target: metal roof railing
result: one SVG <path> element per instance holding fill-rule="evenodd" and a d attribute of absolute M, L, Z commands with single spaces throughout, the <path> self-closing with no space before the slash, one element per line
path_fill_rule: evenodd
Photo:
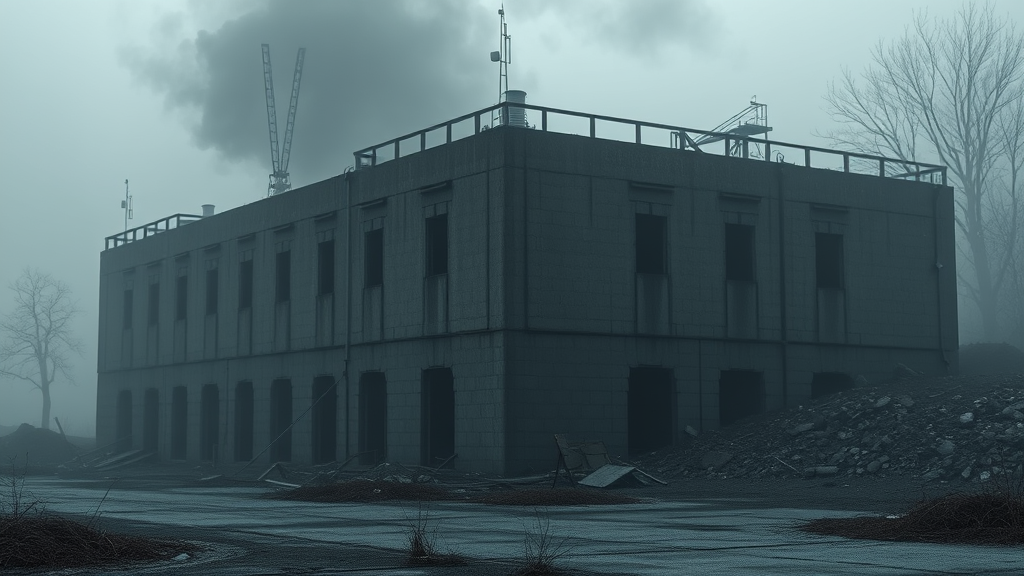
<path fill-rule="evenodd" d="M 105 237 L 105 250 L 135 241 L 173 229 L 177 228 L 202 218 L 202 216 L 189 214 L 183 214 L 179 213 L 111 236 Z"/>
<path fill-rule="evenodd" d="M 724 156 L 781 162 L 785 162 L 787 152 L 796 158 L 795 165 L 891 178 L 947 184 L 946 166 L 770 140 L 731 133 L 715 132 L 511 102 L 503 102 L 354 152 L 356 170 L 363 169 L 470 136 L 491 128 L 506 127 L 503 119 L 510 118 L 509 111 L 515 108 L 540 113 L 540 124 L 528 127 L 544 131 L 582 135 L 590 137 L 666 147 Z M 710 138 L 709 143 L 697 144 L 699 138 Z"/>

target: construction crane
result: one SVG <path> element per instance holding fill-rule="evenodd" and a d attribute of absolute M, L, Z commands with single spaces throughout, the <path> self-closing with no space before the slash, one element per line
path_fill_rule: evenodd
<path fill-rule="evenodd" d="M 299 48 L 296 60 L 283 145 L 279 151 L 276 110 L 271 66 L 270 49 L 268 44 L 262 44 L 262 51 L 266 100 L 273 172 L 269 175 L 268 196 L 283 193 L 291 188 L 288 170 L 295 119 L 305 52 L 305 48 Z"/>

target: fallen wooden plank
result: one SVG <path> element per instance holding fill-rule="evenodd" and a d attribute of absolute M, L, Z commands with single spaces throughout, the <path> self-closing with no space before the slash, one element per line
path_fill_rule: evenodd
<path fill-rule="evenodd" d="M 601 488 L 606 488 L 619 481 L 636 470 L 636 468 L 631 466 L 623 466 L 610 464 L 606 464 L 584 478 L 578 481 L 579 484 L 592 487 Z"/>
<path fill-rule="evenodd" d="M 301 485 L 267 479 L 263 481 L 278 486 L 290 488 L 299 488 Z"/>

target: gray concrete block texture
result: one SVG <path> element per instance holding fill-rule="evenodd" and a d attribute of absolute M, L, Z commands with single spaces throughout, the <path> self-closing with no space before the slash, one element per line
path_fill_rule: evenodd
<path fill-rule="evenodd" d="M 774 410 L 809 399 L 815 374 L 835 373 L 881 379 L 899 361 L 924 372 L 952 371 L 957 343 L 952 190 L 948 187 L 537 131 L 503 127 L 282 194 L 102 252 L 97 436 L 101 445 L 130 433 L 133 448 L 154 447 L 166 459 L 182 421 L 170 402 L 175 386 L 187 389 L 185 460 L 201 459 L 202 427 L 214 426 L 218 458 L 269 459 L 261 451 L 277 437 L 280 417 L 289 417 L 292 461 L 344 460 L 361 452 L 369 428 L 383 429 L 388 460 L 427 464 L 438 449 L 455 452 L 455 467 L 503 475 L 550 469 L 555 459 L 552 433 L 567 433 L 572 440 L 601 440 L 614 455 L 681 440 L 686 427 L 713 429 L 737 410 Z M 752 241 L 750 304 L 727 304 L 727 225 L 751 226 Z M 637 277 L 637 214 L 664 218 L 662 272 Z M 841 286 L 824 295 L 817 279 L 816 233 L 841 236 Z M 446 220 L 447 262 L 443 276 L 427 277 L 428 217 Z M 450 368 L 454 407 L 438 413 L 424 383 L 424 369 Z M 383 236 L 383 282 L 368 285 L 368 235 L 377 229 Z M 333 420 L 311 408 L 316 377 L 336 381 Z M 387 406 L 374 413 L 360 383 L 369 372 L 383 373 Z M 291 381 L 291 413 L 275 415 L 270 383 L 283 379 Z M 655 430 L 641 422 L 642 401 L 669 406 Z M 324 283 L 318 243 L 333 240 L 333 281 Z M 252 418 L 237 401 L 238 382 L 253 383 Z M 203 386 L 217 389 L 216 419 L 204 405 Z M 117 408 L 120 392 L 131 391 L 131 412 Z M 242 284 L 244 261 L 252 261 L 252 289 Z M 156 389 L 158 407 L 147 411 L 145 393 Z M 316 454 L 327 438 L 333 439 L 334 454 Z M 746 389 L 729 379 L 757 375 Z M 284 252 L 291 266 L 285 275 L 280 264 Z M 252 454 L 237 449 L 251 439 Z"/>

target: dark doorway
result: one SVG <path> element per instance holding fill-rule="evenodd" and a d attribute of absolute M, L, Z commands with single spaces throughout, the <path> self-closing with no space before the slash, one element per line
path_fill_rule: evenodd
<path fill-rule="evenodd" d="M 746 370 L 727 370 L 721 372 L 719 384 L 719 417 L 721 426 L 726 426 L 743 418 L 762 413 L 764 409 L 764 384 L 762 372 Z"/>
<path fill-rule="evenodd" d="M 272 443 L 270 449 L 270 458 L 272 462 L 291 461 L 292 432 L 290 427 L 292 420 L 292 388 L 290 380 L 280 379 L 272 382 L 270 392 L 270 436 Z"/>
<path fill-rule="evenodd" d="M 455 448 L 455 400 L 452 371 L 449 367 L 423 370 L 421 402 L 421 457 L 423 465 L 435 467 L 447 461 L 445 467 L 453 467 Z"/>
<path fill-rule="evenodd" d="M 219 433 L 219 390 L 215 384 L 208 384 L 203 386 L 201 397 L 200 448 L 200 456 L 202 460 L 210 461 L 218 459 Z"/>
<path fill-rule="evenodd" d="M 143 430 L 142 447 L 145 452 L 154 452 L 158 450 L 159 412 L 159 392 L 154 387 L 146 390 L 144 397 Z"/>
<path fill-rule="evenodd" d="M 252 381 L 243 381 L 236 384 L 235 399 L 235 430 L 234 457 L 236 461 L 250 461 L 253 456 L 254 434 L 254 397 Z"/>
<path fill-rule="evenodd" d="M 361 375 L 359 387 L 359 447 L 361 464 L 376 464 L 386 458 L 387 450 L 387 392 L 385 375 L 381 372 L 368 372 Z"/>
<path fill-rule="evenodd" d="M 638 454 L 655 450 L 673 443 L 673 383 L 672 370 L 665 368 L 644 368 L 630 368 L 628 388 L 628 454 Z"/>
<path fill-rule="evenodd" d="M 312 401 L 315 403 L 312 408 L 312 455 L 314 464 L 332 462 L 336 460 L 337 418 L 337 395 L 334 376 L 321 376 L 314 379 L 312 391 Z"/>
<path fill-rule="evenodd" d="M 814 373 L 811 384 L 811 399 L 818 398 L 854 388 L 855 384 L 854 380 L 848 375 L 844 373 Z"/>
<path fill-rule="evenodd" d="M 124 390 L 118 394 L 117 406 L 116 437 L 118 451 L 122 452 L 130 450 L 132 446 L 132 396 L 131 391 Z"/>
<path fill-rule="evenodd" d="M 174 388 L 172 392 L 171 427 L 171 435 L 170 458 L 178 460 L 185 460 L 187 453 L 187 415 L 188 411 L 187 398 L 187 389 L 183 386 L 179 386 Z"/>

